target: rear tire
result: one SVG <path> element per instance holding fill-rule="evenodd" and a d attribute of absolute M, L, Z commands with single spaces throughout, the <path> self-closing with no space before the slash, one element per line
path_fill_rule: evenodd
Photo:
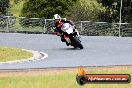
<path fill-rule="evenodd" d="M 77 37 L 73 37 L 73 40 L 77 46 L 81 49 L 83 49 L 83 45 L 81 43 L 78 39 L 75 38 Z M 75 45 L 74 48 L 76 47 Z"/>

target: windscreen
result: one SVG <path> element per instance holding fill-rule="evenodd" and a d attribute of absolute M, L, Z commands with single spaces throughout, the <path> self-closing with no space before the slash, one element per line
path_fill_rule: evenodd
<path fill-rule="evenodd" d="M 64 23 L 61 28 L 61 30 L 66 29 L 67 30 L 72 26 L 68 23 Z"/>

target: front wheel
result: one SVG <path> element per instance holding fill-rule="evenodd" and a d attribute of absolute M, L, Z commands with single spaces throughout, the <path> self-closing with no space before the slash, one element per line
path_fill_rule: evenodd
<path fill-rule="evenodd" d="M 81 49 L 83 49 L 83 46 L 79 40 L 75 37 L 73 37 L 73 42 L 75 42 L 74 48 L 79 47 Z"/>

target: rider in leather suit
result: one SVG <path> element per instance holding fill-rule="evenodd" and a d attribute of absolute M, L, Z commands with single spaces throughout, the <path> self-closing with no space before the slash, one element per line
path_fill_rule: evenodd
<path fill-rule="evenodd" d="M 61 19 L 61 17 L 57 14 L 55 14 L 53 18 L 55 21 L 55 28 L 58 33 L 59 31 L 58 35 L 60 35 L 61 39 L 62 42 L 65 42 L 65 40 L 62 34 L 61 36 L 62 33 L 61 28 L 61 25 L 62 27 L 61 23 L 64 24 L 62 23 L 67 23 L 71 24 L 74 28 L 75 29 L 73 30 L 78 32 L 74 24 L 71 20 L 69 21 L 68 21 L 65 19 Z M 79 32 L 78 35 L 79 37 Z"/>

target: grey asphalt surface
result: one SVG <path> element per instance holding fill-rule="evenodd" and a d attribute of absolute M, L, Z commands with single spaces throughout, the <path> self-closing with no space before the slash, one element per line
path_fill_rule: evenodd
<path fill-rule="evenodd" d="M 132 65 L 132 37 L 122 37 L 102 36 L 81 36 L 81 40 L 83 45 L 84 45 L 84 49 L 82 50 L 74 49 L 74 48 L 70 46 L 66 46 L 64 42 L 63 44 L 60 40 L 59 36 L 54 35 L 40 34 L 26 34 L 8 33 L 0 33 L 0 46 L 15 47 L 19 48 L 23 48 L 31 50 L 34 50 L 47 53 L 48 54 L 48 58 L 44 59 L 45 60 L 26 62 L 22 63 L 6 64 L 0 64 L 0 69 L 17 69 L 34 68 L 38 68 L 57 67 L 65 67 L 84 66 L 99 66 L 118 65 Z"/>

